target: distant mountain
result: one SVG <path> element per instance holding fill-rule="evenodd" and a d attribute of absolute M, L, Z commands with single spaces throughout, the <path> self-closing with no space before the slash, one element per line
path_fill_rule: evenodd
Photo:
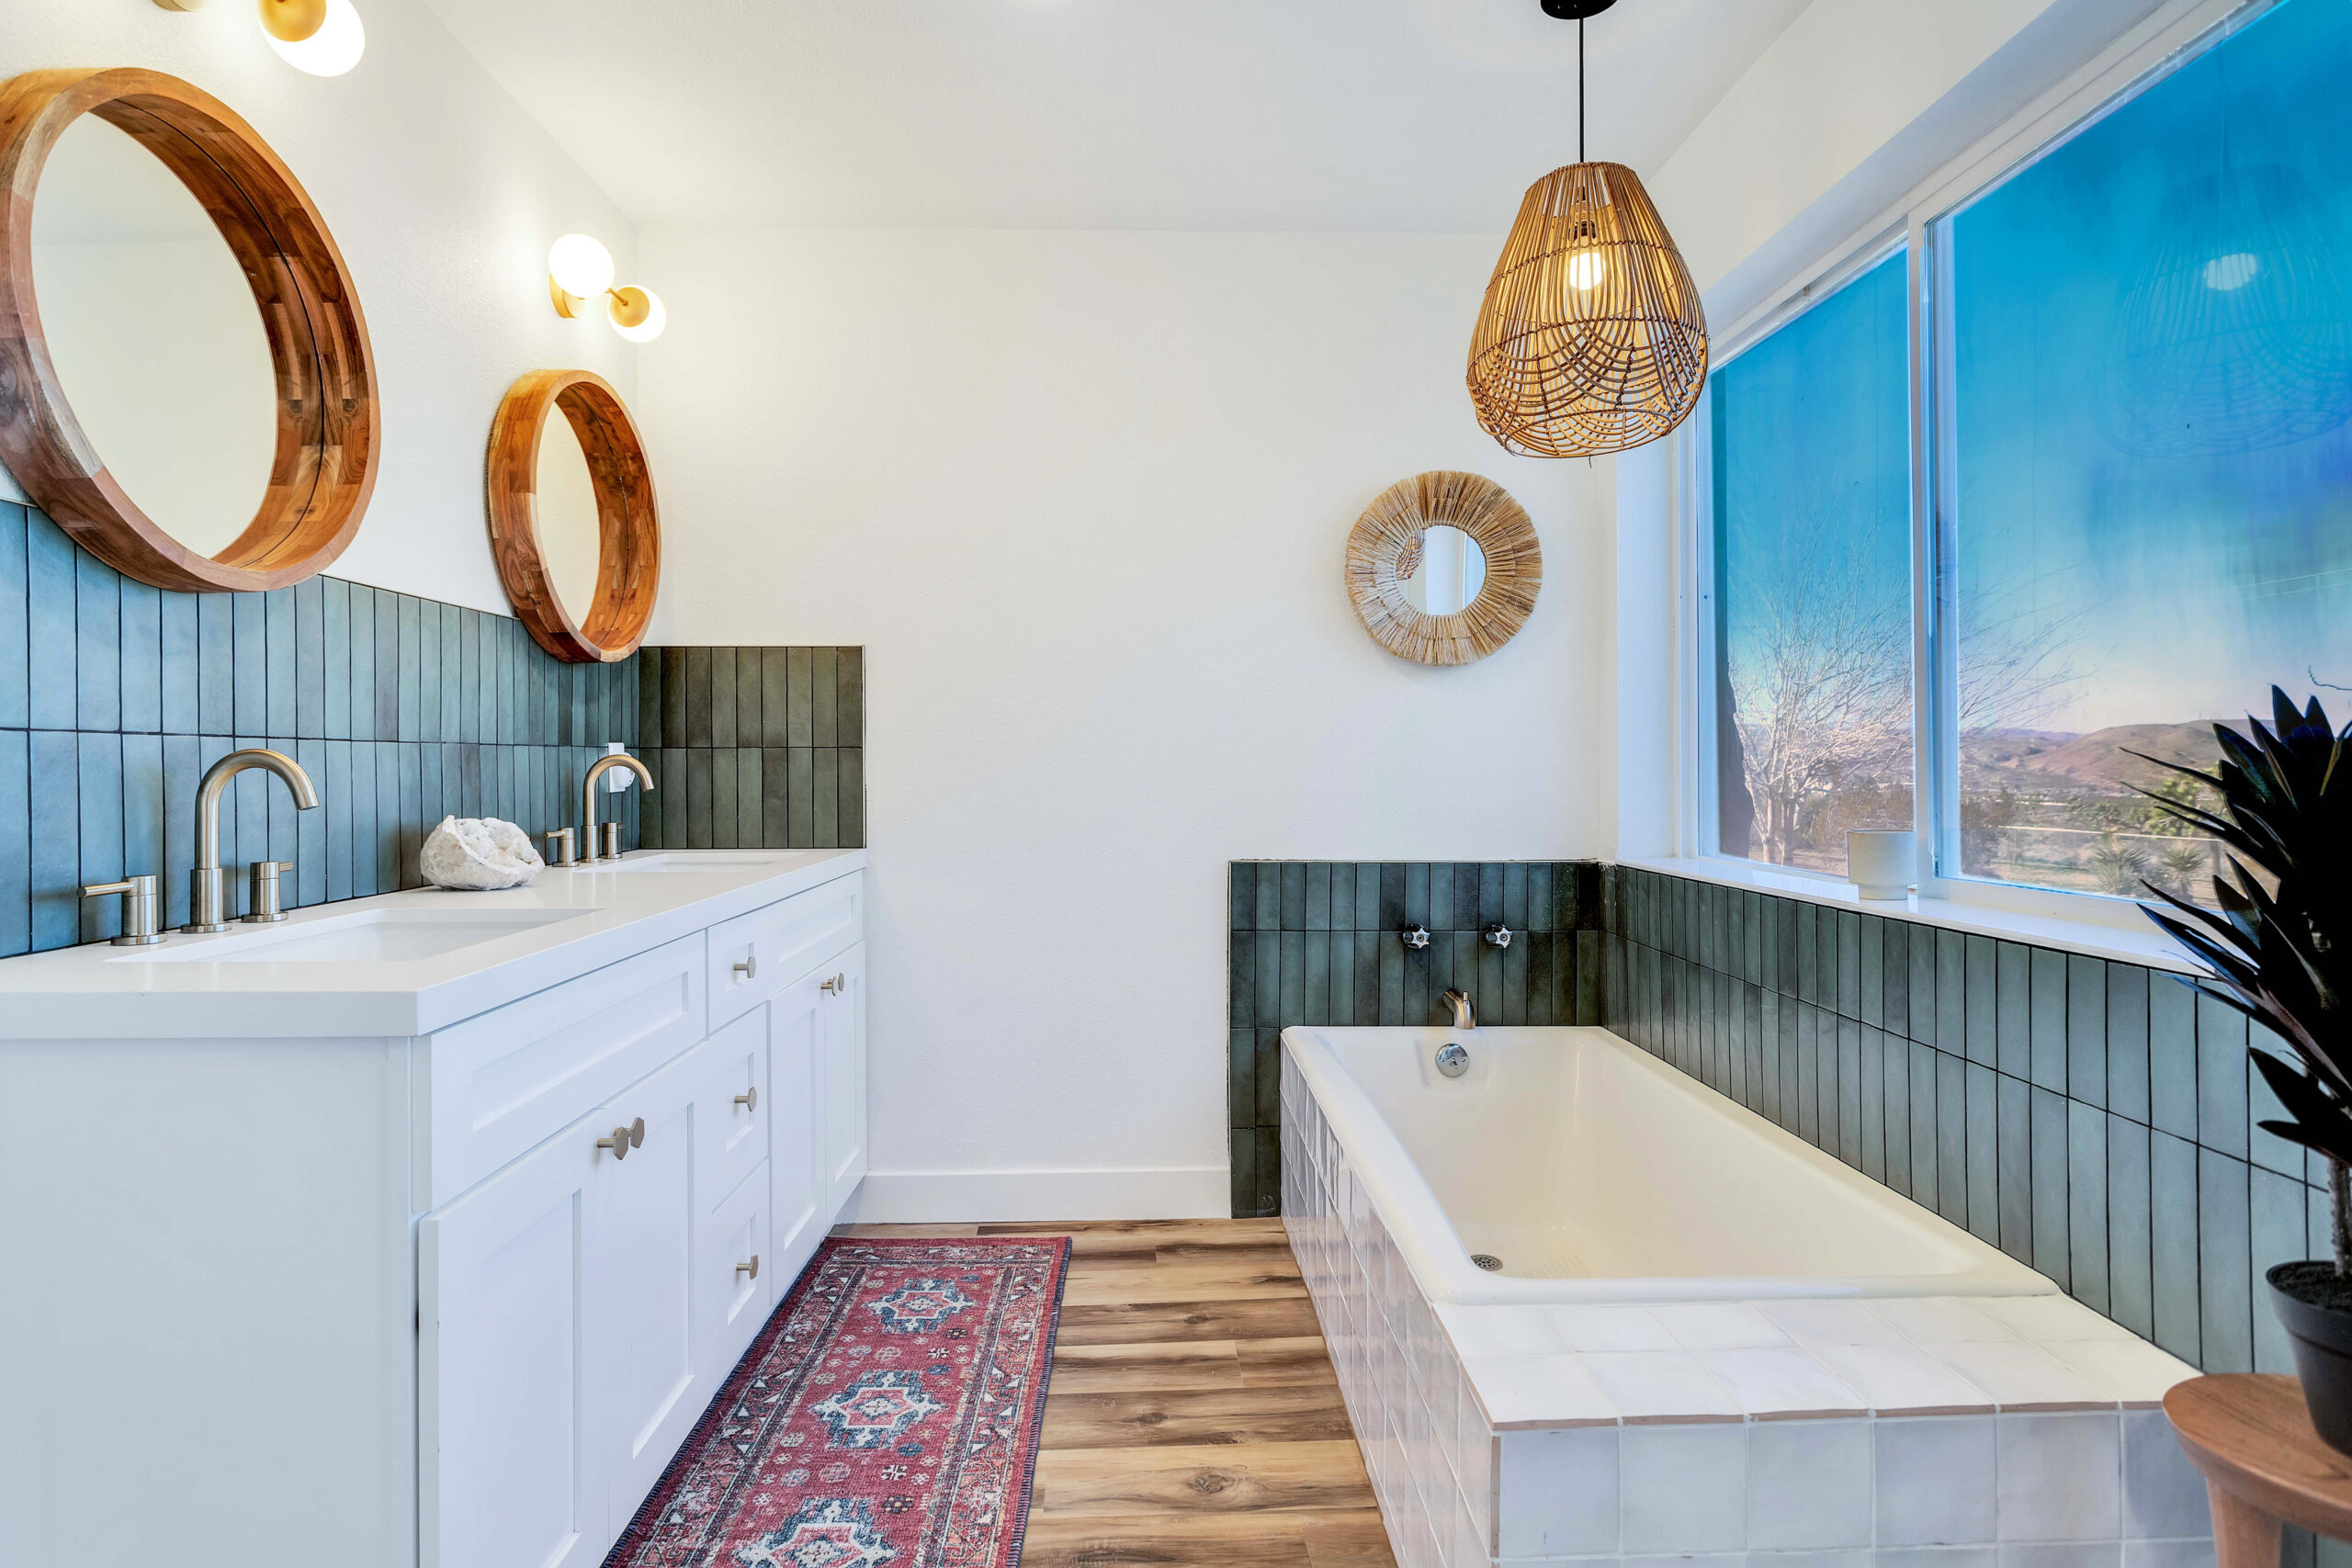
<path fill-rule="evenodd" d="M 2006 787 L 2016 791 L 2118 793 L 2153 787 L 2169 776 L 2164 770 L 2127 753 L 2136 752 L 2210 771 L 2218 757 L 2211 721 L 2115 726 L 2083 734 L 2035 731 L 1976 731 L 1961 738 L 1965 784 L 1972 792 Z"/>

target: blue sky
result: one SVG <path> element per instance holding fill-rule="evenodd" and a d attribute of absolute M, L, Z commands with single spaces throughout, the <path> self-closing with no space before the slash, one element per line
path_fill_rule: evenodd
<path fill-rule="evenodd" d="M 2306 685 L 2305 671 L 2352 686 L 2352 8 L 2342 0 L 2292 0 L 2112 114 L 1956 216 L 1951 226 L 1961 592 L 2024 617 L 2078 615 L 2071 658 L 2086 676 L 2041 725 L 2066 729 L 2234 715 L 2262 704 L 2270 682 Z"/>

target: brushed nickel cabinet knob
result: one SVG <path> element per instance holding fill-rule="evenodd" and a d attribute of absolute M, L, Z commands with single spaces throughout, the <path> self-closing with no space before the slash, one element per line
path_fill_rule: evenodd
<path fill-rule="evenodd" d="M 820 982 L 820 990 L 838 996 L 845 990 L 845 975 L 838 974 Z"/>
<path fill-rule="evenodd" d="M 611 1151 L 616 1160 L 625 1160 L 632 1145 L 631 1130 L 625 1125 L 613 1128 L 611 1134 L 596 1141 L 597 1149 Z"/>
<path fill-rule="evenodd" d="M 751 1280 L 756 1280 L 760 1270 L 760 1257 L 754 1254 L 748 1262 L 736 1264 L 735 1270 L 738 1274 L 748 1276 Z"/>
<path fill-rule="evenodd" d="M 756 976 L 756 954 L 734 963 L 731 966 L 734 973 L 741 977 L 748 979 Z"/>
<path fill-rule="evenodd" d="M 733 1102 L 745 1107 L 748 1111 L 755 1111 L 758 1100 L 755 1085 L 743 1093 L 733 1097 Z"/>

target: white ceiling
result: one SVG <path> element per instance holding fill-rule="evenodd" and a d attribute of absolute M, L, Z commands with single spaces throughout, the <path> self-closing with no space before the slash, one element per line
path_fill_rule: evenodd
<path fill-rule="evenodd" d="M 432 9 L 626 210 L 641 221 L 835 226 L 1499 231 L 1526 186 L 1575 153 L 1575 24 L 1546 18 L 1532 0 L 425 0 Z M 1589 27 L 1591 153 L 1652 172 L 1808 0 L 1625 0 Z"/>

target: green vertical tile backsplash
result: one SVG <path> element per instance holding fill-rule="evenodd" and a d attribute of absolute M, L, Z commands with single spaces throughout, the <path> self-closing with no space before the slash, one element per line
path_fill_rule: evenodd
<path fill-rule="evenodd" d="M 663 667 L 702 671 L 695 688 L 707 705 L 719 686 L 729 698 L 728 747 L 707 711 L 695 728 L 701 745 L 676 752 L 677 777 L 656 772 L 679 831 L 640 830 L 638 790 L 611 798 L 628 846 L 855 847 L 864 843 L 862 649 L 646 649 L 615 664 L 563 664 L 542 653 L 514 619 L 325 576 L 268 593 L 187 595 L 134 583 L 77 547 L 37 509 L 0 502 L 0 958 L 114 935 L 115 904 L 78 898 L 81 884 L 145 872 L 163 875 L 166 920 L 185 919 L 197 782 L 204 767 L 236 746 L 266 745 L 293 754 L 321 787 L 322 808 L 303 814 L 256 773 L 240 778 L 223 811 L 223 863 L 275 858 L 295 862 L 288 902 L 310 906 L 414 886 L 422 838 L 443 815 L 505 817 L 533 833 L 575 820 L 582 773 L 614 741 L 654 761 L 664 725 L 695 716 L 665 713 Z M 782 752 L 763 753 L 763 698 L 775 699 L 776 746 L 787 723 L 783 674 L 793 661 L 829 671 L 821 775 L 804 748 L 800 799 L 785 793 Z M 723 773 L 726 828 L 716 822 Z"/>

